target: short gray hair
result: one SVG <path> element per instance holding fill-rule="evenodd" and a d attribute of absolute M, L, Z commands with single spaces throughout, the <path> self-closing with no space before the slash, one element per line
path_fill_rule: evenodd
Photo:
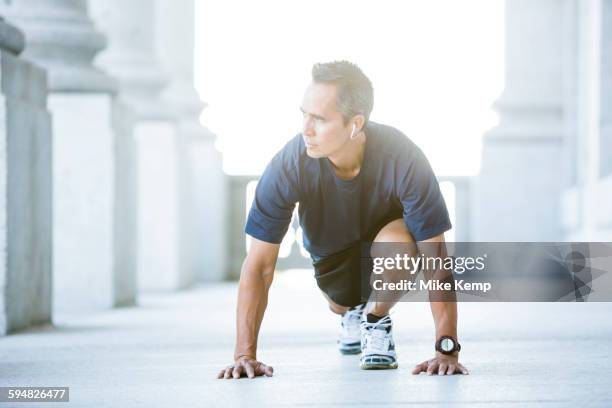
<path fill-rule="evenodd" d="M 373 88 L 371 82 L 356 64 L 344 60 L 325 63 L 318 63 L 313 66 L 312 71 L 312 78 L 314 82 L 336 84 L 338 92 L 336 102 L 338 111 L 342 113 L 345 125 L 354 116 L 360 114 L 364 116 L 367 124 L 373 105 Z"/>

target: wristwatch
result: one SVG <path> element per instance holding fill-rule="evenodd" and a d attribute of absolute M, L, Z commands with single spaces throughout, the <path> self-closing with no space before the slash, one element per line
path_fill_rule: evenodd
<path fill-rule="evenodd" d="M 435 350 L 443 354 L 448 355 L 452 354 L 461 350 L 461 346 L 455 338 L 451 336 L 442 336 L 435 342 Z"/>

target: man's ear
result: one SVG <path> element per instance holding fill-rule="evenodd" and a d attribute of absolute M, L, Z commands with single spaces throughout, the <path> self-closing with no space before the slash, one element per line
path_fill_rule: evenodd
<path fill-rule="evenodd" d="M 365 116 L 360 114 L 353 117 L 353 122 L 355 126 L 355 133 L 357 133 L 363 130 L 365 122 Z"/>

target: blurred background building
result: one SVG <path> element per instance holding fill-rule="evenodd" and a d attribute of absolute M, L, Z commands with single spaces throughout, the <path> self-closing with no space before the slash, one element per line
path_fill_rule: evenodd
<path fill-rule="evenodd" d="M 195 88 L 194 61 L 197 16 L 195 0 L 3 0 L 0 4 L 0 68 L 1 83 L 0 128 L 0 244 L 0 334 L 51 321 L 53 313 L 94 310 L 136 304 L 140 291 L 184 289 L 201 282 L 237 279 L 246 248 L 243 226 L 257 176 L 225 174 L 215 135 L 199 122 L 205 105 Z M 454 221 L 453 241 L 612 241 L 612 0 L 507 0 L 503 6 L 504 70 L 503 91 L 494 104 L 499 123 L 481 137 L 480 172 L 474 176 L 439 173 Z M 300 227 L 295 219 L 283 244 L 278 268 L 309 267 L 308 259 L 300 245 Z M 246 59 L 243 67 L 228 66 L 228 76 L 247 70 L 254 60 Z M 251 110 L 274 116 L 265 106 L 251 106 Z M 454 69 L 451 62 L 436 72 Z"/>

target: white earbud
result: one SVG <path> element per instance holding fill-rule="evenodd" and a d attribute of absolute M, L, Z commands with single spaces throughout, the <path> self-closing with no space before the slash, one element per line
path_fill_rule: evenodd
<path fill-rule="evenodd" d="M 356 130 L 356 126 L 357 125 L 353 124 L 352 131 L 350 137 L 351 140 L 354 140 L 354 135 Z"/>

